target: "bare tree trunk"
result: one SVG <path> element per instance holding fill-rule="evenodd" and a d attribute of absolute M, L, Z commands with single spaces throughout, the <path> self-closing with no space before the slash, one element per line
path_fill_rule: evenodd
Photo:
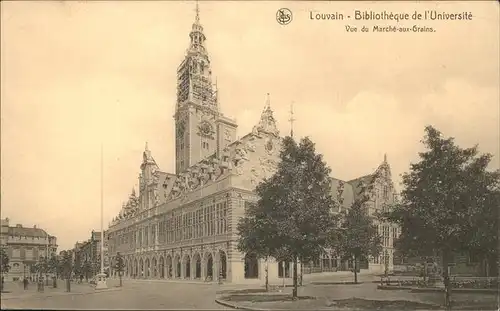
<path fill-rule="evenodd" d="M 122 272 L 119 272 L 119 286 L 122 287 Z"/>
<path fill-rule="evenodd" d="M 358 283 L 357 272 L 357 257 L 358 256 L 354 255 L 354 260 L 353 264 L 354 270 L 354 283 L 356 284 Z"/>
<path fill-rule="evenodd" d="M 298 265 L 297 261 L 297 257 L 294 257 L 293 266 L 293 297 L 294 301 L 297 297 L 298 295 L 298 287 L 297 289 L 298 281 L 297 283 L 298 276 L 297 269 Z"/>
<path fill-rule="evenodd" d="M 443 273 L 445 290 L 445 306 L 446 310 L 451 310 L 451 288 L 449 272 L 448 268 L 449 264 L 449 258 L 450 254 L 449 254 L 448 250 L 444 250 L 442 256 Z"/>
<path fill-rule="evenodd" d="M 301 259 L 300 266 L 300 286 L 303 286 L 303 264 Z"/>
<path fill-rule="evenodd" d="M 489 271 L 490 269 L 489 264 L 489 260 L 488 256 L 486 256 L 485 263 L 485 270 L 486 268 L 485 275 L 487 277 L 489 277 Z"/>
<path fill-rule="evenodd" d="M 268 258 L 266 258 L 265 275 L 265 287 L 267 293 L 269 290 L 269 283 L 268 266 Z"/>
<path fill-rule="evenodd" d="M 423 267 L 423 280 L 424 284 L 425 284 L 427 276 L 427 257 L 422 257 L 424 258 L 423 265 L 424 269 Z"/>

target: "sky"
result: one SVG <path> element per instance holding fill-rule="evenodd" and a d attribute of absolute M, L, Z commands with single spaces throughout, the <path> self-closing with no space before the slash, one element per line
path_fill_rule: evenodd
<path fill-rule="evenodd" d="M 425 125 L 433 125 L 465 148 L 479 143 L 480 151 L 494 154 L 491 169 L 499 168 L 500 131 L 499 126 L 499 10 L 497 1 L 424 3 L 400 2 L 264 2 L 200 1 L 200 19 L 204 27 L 213 73 L 218 82 L 222 113 L 237 118 L 241 138 L 257 123 L 268 92 L 281 134 L 290 132 L 289 111 L 293 101 L 295 116 L 294 131 L 296 136 L 309 136 L 332 169 L 332 176 L 346 181 L 373 172 L 387 154 L 396 186 L 411 162 L 417 160 Z M 59 250 L 72 248 L 76 241 L 88 240 L 92 230 L 100 229 L 100 146 L 104 147 L 104 218 L 105 226 L 119 211 L 138 179 L 145 141 L 162 171 L 174 172 L 174 130 L 173 117 L 176 99 L 176 71 L 189 44 L 189 32 L 195 16 L 193 1 L 94 1 L 90 2 L 64 1 L 1 1 L 1 217 L 9 217 L 12 224 L 42 227 L 58 238 Z M 355 10 L 399 13 L 432 10 L 448 13 L 472 12 L 473 20 L 437 21 L 402 21 L 310 20 L 310 14 L 339 12 L 351 16 Z M 398 25 L 411 27 L 416 24 L 436 28 L 433 33 L 348 33 L 345 26 Z M 284 7 L 293 11 L 293 21 L 286 26 L 276 22 L 276 11 Z"/>

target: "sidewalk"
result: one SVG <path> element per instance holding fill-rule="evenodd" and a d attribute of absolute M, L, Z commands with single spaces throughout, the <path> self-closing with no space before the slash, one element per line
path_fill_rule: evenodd
<path fill-rule="evenodd" d="M 137 279 L 123 278 L 123 284 L 130 284 L 130 283 L 134 284 L 149 283 L 149 284 L 154 283 L 168 284 L 191 285 L 202 285 L 209 286 L 217 288 L 222 291 L 224 290 L 245 289 L 250 288 L 261 287 L 264 285 L 256 284 L 227 283 L 218 284 L 217 282 L 207 282 L 196 280 L 167 279 Z M 118 284 L 119 282 L 118 280 L 113 278 L 112 281 Z"/>
<path fill-rule="evenodd" d="M 310 285 L 298 288 L 300 300 L 292 301 L 290 295 L 291 289 L 287 288 L 279 292 L 262 293 L 257 291 L 243 291 L 231 293 L 220 293 L 216 298 L 216 303 L 229 308 L 260 311 L 279 310 L 302 310 L 309 309 L 320 310 L 324 309 L 331 310 L 340 309 L 344 307 L 357 310 L 399 310 L 432 309 L 441 309 L 444 301 L 443 294 L 434 292 L 425 293 L 405 291 L 383 291 L 377 290 L 377 285 L 369 282 L 358 285 L 342 285 L 320 286 Z M 495 295 L 488 294 L 476 294 L 456 293 L 451 295 L 454 307 L 458 310 L 494 310 L 497 304 Z"/>
<path fill-rule="evenodd" d="M 44 292 L 37 292 L 37 283 L 30 283 L 27 290 L 24 290 L 22 282 L 6 282 L 4 285 L 4 292 L 1 293 L 1 299 L 4 300 L 16 299 L 39 298 L 50 297 L 62 295 L 80 295 L 91 294 L 101 292 L 94 289 L 94 287 L 87 283 L 80 284 L 73 282 L 71 284 L 71 292 L 66 292 L 66 282 L 63 280 L 58 280 L 57 288 L 53 288 L 51 281 L 49 286 L 44 286 Z M 103 292 L 120 290 L 121 289 L 110 285 L 109 288 L 101 291 Z"/>

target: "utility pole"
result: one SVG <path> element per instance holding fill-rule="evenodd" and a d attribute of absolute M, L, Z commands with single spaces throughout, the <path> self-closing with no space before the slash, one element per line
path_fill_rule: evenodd
<path fill-rule="evenodd" d="M 100 249 L 101 259 L 100 257 L 101 262 L 100 264 L 101 270 L 99 275 L 97 275 L 97 280 L 95 290 L 103 289 L 107 289 L 106 276 L 104 272 L 104 227 L 103 223 L 104 213 L 103 214 L 104 206 L 104 193 L 103 164 L 103 146 L 101 142 L 101 155 L 100 159 L 101 165 L 100 169 L 101 185 L 100 201 L 101 223 L 101 234 Z"/>

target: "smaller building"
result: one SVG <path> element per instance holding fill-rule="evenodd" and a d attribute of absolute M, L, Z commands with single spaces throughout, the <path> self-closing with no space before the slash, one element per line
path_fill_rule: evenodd
<path fill-rule="evenodd" d="M 31 278 L 35 274 L 33 268 L 41 257 L 51 256 L 57 252 L 57 238 L 49 234 L 44 230 L 35 226 L 31 227 L 24 227 L 20 223 L 10 227 L 10 222 L 8 218 L 1 220 L 1 233 L 0 237 L 1 247 L 5 248 L 9 261 L 10 271 L 4 275 L 6 281 L 14 281 L 21 280 L 25 277 Z"/>
<path fill-rule="evenodd" d="M 78 256 L 79 262 L 83 265 L 87 262 L 90 266 L 90 271 L 88 271 L 89 276 L 94 276 L 100 272 L 100 265 L 101 243 L 101 232 L 93 231 L 92 230 L 90 238 L 86 241 L 82 242 L 77 242 L 75 245 L 74 252 L 75 256 Z M 103 246 L 104 256 L 104 264 L 105 272 L 109 270 L 108 248 L 107 231 L 104 231 L 104 242 Z M 85 275 L 88 272 L 84 272 Z"/>

